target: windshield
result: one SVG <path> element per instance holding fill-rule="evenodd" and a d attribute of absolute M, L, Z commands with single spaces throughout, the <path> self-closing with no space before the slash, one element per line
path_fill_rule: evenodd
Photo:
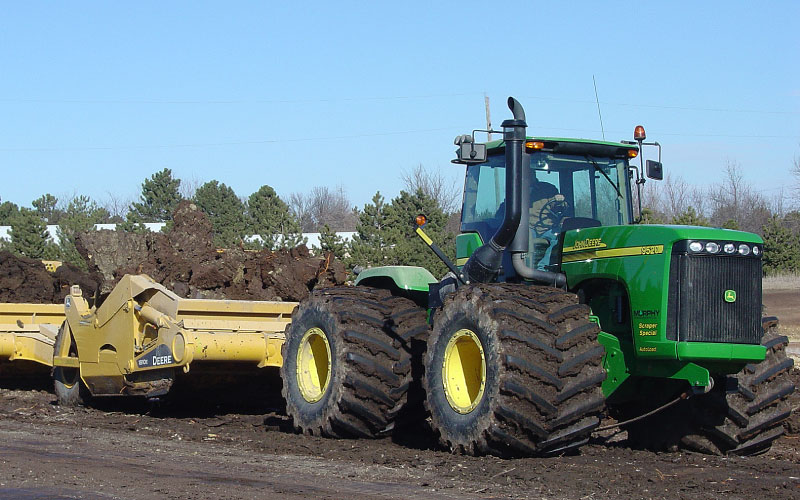
<path fill-rule="evenodd" d="M 528 194 L 531 234 L 532 238 L 544 237 L 549 239 L 561 231 L 561 224 L 568 219 L 576 219 L 582 228 L 588 225 L 622 225 L 631 223 L 631 211 L 626 159 L 597 157 L 588 155 L 570 155 L 542 152 L 537 152 L 530 155 Z M 484 242 L 488 241 L 502 222 L 505 208 L 505 159 L 503 155 L 494 155 L 485 163 L 467 167 L 462 213 L 462 231 L 472 231 L 480 233 Z"/>

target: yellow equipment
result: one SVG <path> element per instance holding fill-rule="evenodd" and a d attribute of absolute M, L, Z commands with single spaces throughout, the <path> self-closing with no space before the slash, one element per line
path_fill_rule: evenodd
<path fill-rule="evenodd" d="M 73 286 L 65 301 L 66 321 L 58 333 L 53 360 L 56 393 L 62 403 L 81 403 L 88 395 L 138 395 L 150 397 L 161 395 L 169 391 L 178 368 L 188 374 L 191 364 L 207 362 L 246 364 L 255 367 L 278 367 L 282 364 L 281 347 L 284 341 L 284 332 L 296 303 L 283 302 L 183 299 L 145 275 L 126 275 L 98 308 L 90 308 L 79 287 Z"/>
<path fill-rule="evenodd" d="M 44 265 L 46 270 L 51 273 L 55 272 L 58 268 L 62 266 L 62 261 L 52 260 L 41 260 Z"/>
<path fill-rule="evenodd" d="M 65 319 L 63 304 L 28 304 L 0 303 L 0 365 L 9 362 L 14 362 L 16 367 L 20 366 L 20 362 L 25 362 L 49 369 L 52 365 L 53 347 L 59 327 Z"/>

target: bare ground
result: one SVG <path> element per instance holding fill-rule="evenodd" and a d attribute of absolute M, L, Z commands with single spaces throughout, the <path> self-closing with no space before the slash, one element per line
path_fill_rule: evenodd
<path fill-rule="evenodd" d="M 793 342 L 800 342 L 800 288 L 763 289 L 763 300 L 765 308 L 765 314 L 778 317 L 780 321 L 780 327 L 783 334 L 788 335 Z"/>
<path fill-rule="evenodd" d="M 766 455 L 747 458 L 726 458 L 687 453 L 655 453 L 627 448 L 623 433 L 596 440 L 576 455 L 555 458 L 504 460 L 493 457 L 458 456 L 436 449 L 434 436 L 424 429 L 407 430 L 398 440 L 333 440 L 294 434 L 284 412 L 276 374 L 247 379 L 250 398 L 184 388 L 173 399 L 156 404 L 128 399 L 104 400 L 89 408 L 69 408 L 56 405 L 54 395 L 47 390 L 0 389 L 0 498 L 272 498 L 278 495 L 287 500 L 306 498 L 355 499 L 491 498 L 606 499 L 653 498 L 694 499 L 775 499 L 800 498 L 800 436 L 783 436 Z"/>

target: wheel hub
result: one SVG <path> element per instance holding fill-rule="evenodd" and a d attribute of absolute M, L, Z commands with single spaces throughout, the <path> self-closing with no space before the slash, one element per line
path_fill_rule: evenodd
<path fill-rule="evenodd" d="M 486 375 L 486 368 L 485 357 L 482 345 L 475 333 L 468 329 L 461 329 L 452 336 L 446 346 L 442 370 L 444 391 L 449 404 L 457 412 L 463 414 L 469 413 L 475 409 L 481 401 L 484 391 Z"/>
<path fill-rule="evenodd" d="M 326 392 L 330 380 L 331 368 L 331 352 L 329 343 L 323 330 L 315 327 L 307 330 L 301 340 L 297 355 L 296 370 L 296 376 L 300 393 L 305 400 L 310 403 L 318 402 Z"/>

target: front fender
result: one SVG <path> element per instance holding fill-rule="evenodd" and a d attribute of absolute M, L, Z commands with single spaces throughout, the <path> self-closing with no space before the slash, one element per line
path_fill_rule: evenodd
<path fill-rule="evenodd" d="M 355 285 L 368 286 L 376 288 L 393 289 L 428 293 L 430 284 L 437 283 L 436 279 L 427 269 L 414 266 L 384 266 L 366 269 L 360 273 L 355 281 Z"/>

